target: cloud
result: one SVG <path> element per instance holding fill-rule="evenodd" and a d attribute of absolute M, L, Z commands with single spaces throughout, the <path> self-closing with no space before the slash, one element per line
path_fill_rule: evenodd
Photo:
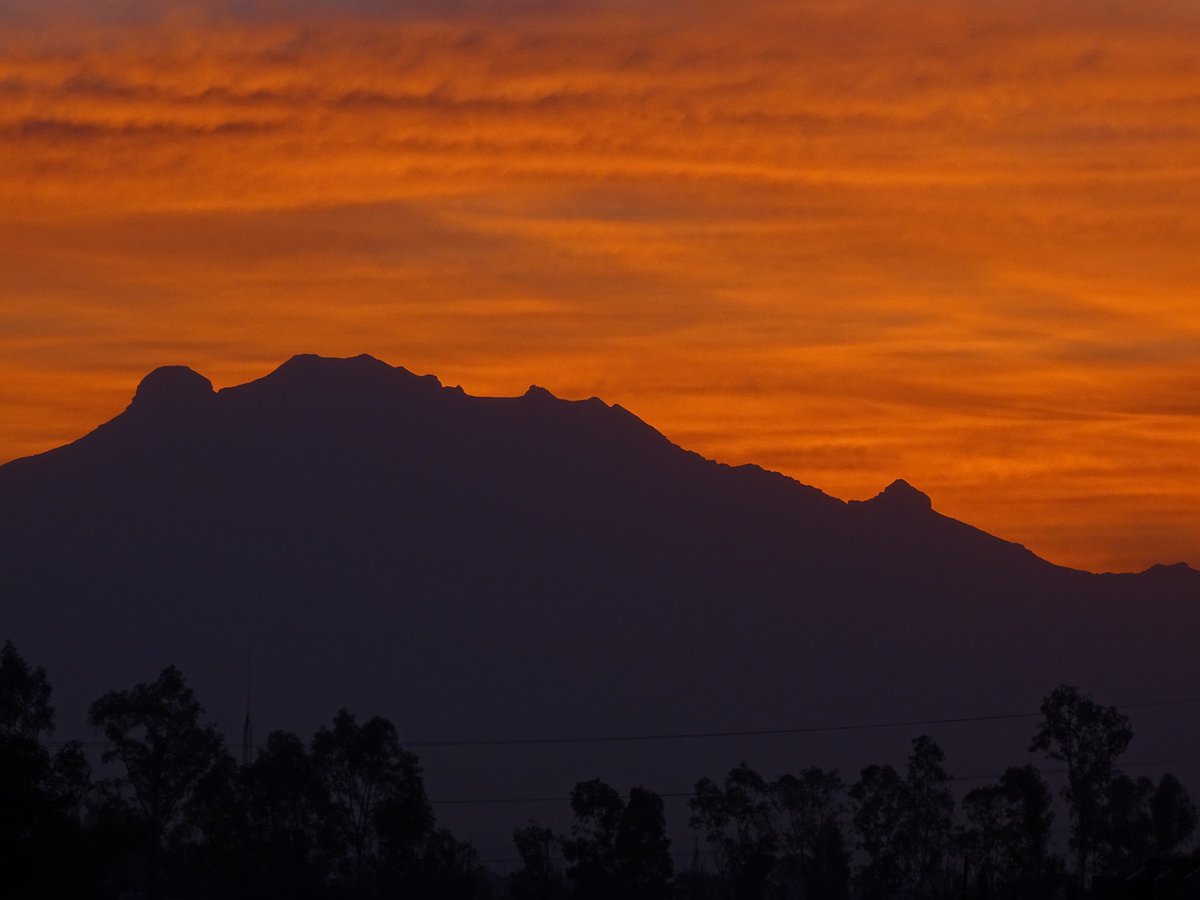
<path fill-rule="evenodd" d="M 300 348 L 347 355 L 368 351 L 482 393 L 518 393 L 534 381 L 570 396 L 605 395 L 716 458 L 776 466 L 842 496 L 868 496 L 900 474 L 932 492 L 942 507 L 1068 562 L 1109 567 L 1153 562 L 1162 533 L 1177 533 L 1178 555 L 1198 552 L 1195 425 L 1200 168 L 1195 152 L 1200 7 L 1190 3 L 777 2 L 441 3 L 0 3 L 0 62 L 0 351 L 0 420 L 24 423 L 0 433 L 0 459 L 50 446 L 119 410 L 143 371 L 164 362 L 193 362 L 222 385 L 258 375 Z M 1156 538 L 1104 538 L 1112 516 L 1073 511 L 1089 490 L 1115 496 L 1130 526 Z"/>

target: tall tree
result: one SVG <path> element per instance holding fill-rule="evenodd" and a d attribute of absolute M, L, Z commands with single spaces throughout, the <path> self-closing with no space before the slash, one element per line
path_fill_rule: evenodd
<path fill-rule="evenodd" d="M 743 763 L 730 771 L 721 786 L 706 777 L 699 781 L 689 802 L 691 827 L 701 832 L 712 850 L 719 874 L 732 900 L 760 900 L 766 893 L 769 879 L 777 863 L 779 837 L 773 818 L 771 787 L 759 773 Z"/>
<path fill-rule="evenodd" d="M 15 896 L 69 895 L 78 889 L 77 880 L 82 863 L 68 867 L 56 865 L 58 854 L 75 851 L 81 838 L 81 811 L 90 789 L 91 770 L 77 742 L 66 745 L 52 758 L 41 742 L 54 731 L 54 710 L 50 703 L 52 690 L 43 668 L 30 666 L 9 641 L 0 650 L 0 857 L 3 861 L 3 886 Z"/>
<path fill-rule="evenodd" d="M 423 900 L 473 900 L 489 896 L 489 884 L 487 874 L 474 848 L 468 843 L 458 840 L 447 829 L 436 828 L 429 833 L 415 865 L 405 867 L 397 881 L 387 887 L 394 887 L 400 890 L 385 890 L 385 896 L 419 897 Z"/>
<path fill-rule="evenodd" d="M 280 896 L 299 894 L 300 885 L 320 884 L 326 879 L 337 849 L 336 837 L 331 826 L 332 801 L 314 763 L 299 736 L 288 732 L 276 731 L 269 734 L 265 744 L 251 764 L 243 769 L 241 778 L 249 822 L 250 839 L 260 866 L 263 884 L 274 885 Z"/>
<path fill-rule="evenodd" d="M 149 842 L 150 891 L 157 891 L 161 853 L 167 840 L 185 838 L 192 826 L 183 815 L 198 786 L 211 771 L 230 762 L 223 738 L 214 726 L 200 723 L 203 710 L 179 670 L 172 666 L 163 670 L 155 682 L 105 694 L 89 707 L 89 724 L 103 733 L 109 745 L 102 755 L 103 762 L 119 762 L 125 773 L 110 782 L 119 802 L 124 803 L 145 827 Z"/>
<path fill-rule="evenodd" d="M 433 826 L 433 815 L 425 790 L 418 757 L 401 748 L 395 727 L 389 720 L 376 716 L 360 725 L 349 711 L 341 709 L 330 727 L 319 729 L 312 741 L 312 761 L 332 802 L 333 817 L 349 851 L 349 877 L 357 887 L 364 887 L 367 867 L 377 861 L 380 850 L 385 854 L 389 870 L 417 858 Z"/>
<path fill-rule="evenodd" d="M 1154 832 L 1154 852 L 1159 855 L 1167 855 L 1173 853 L 1194 834 L 1198 823 L 1198 816 L 1196 804 L 1176 776 L 1169 773 L 1162 776 L 1149 802 Z"/>
<path fill-rule="evenodd" d="M 332 825 L 332 804 L 301 738 L 289 732 L 274 731 L 249 765 L 234 768 L 232 761 L 201 781 L 195 804 L 205 839 L 198 865 L 203 869 L 225 868 L 225 881 L 258 900 L 279 900 L 317 895 L 328 883 L 339 846 Z"/>
<path fill-rule="evenodd" d="M 577 784 L 571 794 L 571 807 L 576 819 L 569 836 L 562 841 L 564 856 L 568 863 L 567 874 L 575 895 L 582 898 L 601 898 L 613 894 L 617 888 L 616 837 L 624 811 L 624 802 L 619 792 L 610 785 L 596 779 Z"/>
<path fill-rule="evenodd" d="M 1115 761 L 1127 748 L 1133 735 L 1129 720 L 1115 708 L 1101 706 L 1072 686 L 1062 685 L 1045 697 L 1041 707 L 1042 718 L 1030 746 L 1031 752 L 1042 751 L 1050 758 L 1066 764 L 1067 782 L 1062 792 L 1070 813 L 1072 830 L 1071 845 L 1074 851 L 1076 874 L 1081 891 L 1086 888 L 1111 786 L 1116 774 Z"/>
<path fill-rule="evenodd" d="M 867 860 L 858 872 L 858 879 L 865 898 L 884 900 L 898 894 L 908 881 L 907 858 L 904 845 L 908 797 L 907 785 L 892 766 L 871 765 L 862 770 L 860 777 L 850 790 L 853 809 L 852 822 L 859 836 L 859 845 Z"/>
<path fill-rule="evenodd" d="M 69 741 L 59 748 L 52 761 L 48 786 L 61 812 L 69 821 L 77 826 L 82 826 L 86 810 L 92 794 L 92 767 L 80 741 Z"/>
<path fill-rule="evenodd" d="M 230 755 L 225 753 L 218 764 L 212 767 L 199 778 L 186 804 L 185 816 L 191 827 L 190 840 L 186 846 L 177 847 L 177 884 L 187 885 L 188 893 L 203 897 L 234 897 L 253 894 L 255 886 L 254 875 L 258 860 L 251 840 L 247 814 L 247 805 L 239 768 Z"/>
<path fill-rule="evenodd" d="M 567 893 L 563 877 L 554 862 L 554 856 L 560 845 L 559 839 L 550 828 L 531 823 L 525 827 L 514 832 L 513 839 L 523 866 L 510 877 L 507 894 L 510 900 L 562 900 Z"/>
<path fill-rule="evenodd" d="M 635 787 L 629 791 L 616 841 L 616 851 L 620 863 L 622 896 L 647 900 L 670 896 L 670 883 L 674 873 L 670 839 L 666 833 L 664 804 L 660 795 L 645 788 Z"/>
<path fill-rule="evenodd" d="M 832 900 L 846 896 L 849 888 L 849 857 L 842 828 L 842 816 L 845 811 L 844 793 L 845 786 L 837 772 L 811 767 L 797 775 L 785 774 L 774 783 L 771 791 L 775 808 L 781 823 L 779 830 L 783 866 L 798 883 L 803 896 L 828 898 Z"/>
<path fill-rule="evenodd" d="M 935 893 L 942 876 L 944 861 L 951 842 L 954 807 L 949 775 L 945 768 L 943 751 L 931 737 L 924 735 L 914 739 L 904 779 L 892 767 L 874 765 L 864 769 L 858 782 L 851 788 L 850 795 L 854 805 L 853 822 L 868 860 L 859 873 L 860 886 L 868 897 L 886 898 L 905 890 L 919 898 Z"/>
<path fill-rule="evenodd" d="M 39 741 L 54 732 L 54 710 L 50 704 L 51 688 L 43 669 L 31 667 L 9 641 L 0 650 L 0 845 L 17 849 L 30 838 L 32 830 L 46 811 L 46 788 L 51 772 L 51 758 Z"/>
<path fill-rule="evenodd" d="M 907 808 L 904 818 L 904 848 L 909 857 L 909 869 L 915 895 L 921 897 L 931 893 L 942 872 L 944 861 L 950 845 L 953 827 L 954 802 L 950 786 L 950 777 L 944 765 L 944 752 L 934 739 L 925 734 L 914 740 L 906 772 Z"/>
<path fill-rule="evenodd" d="M 1054 817 L 1051 792 L 1035 766 L 1009 767 L 997 783 L 973 789 L 964 798 L 963 807 L 967 824 L 963 834 L 963 850 L 974 875 L 973 880 L 982 896 L 1035 899 L 1053 896 L 1061 881 L 1062 862 L 1050 852 L 1051 830 Z"/>
<path fill-rule="evenodd" d="M 719 876 L 715 873 L 707 871 L 701 851 L 698 837 L 694 837 L 693 848 L 690 861 L 686 868 L 678 872 L 674 880 L 672 896 L 678 900 L 718 900 L 727 893 Z"/>
<path fill-rule="evenodd" d="M 1094 843 L 1094 872 L 1121 875 L 1139 866 L 1152 855 L 1154 847 L 1154 825 L 1149 802 L 1154 792 L 1154 783 L 1147 777 L 1134 778 L 1119 772 L 1114 774 L 1108 785 Z"/>
<path fill-rule="evenodd" d="M 54 732 L 54 709 L 50 702 L 52 690 L 43 667 L 32 668 L 19 653 L 10 641 L 6 641 L 0 652 L 0 738 L 23 738 L 36 740 Z"/>
<path fill-rule="evenodd" d="M 1133 778 L 1117 772 L 1109 784 L 1096 844 L 1096 869 L 1119 875 L 1139 866 L 1154 855 L 1169 855 L 1190 837 L 1196 826 L 1196 807 L 1178 779 L 1169 774 L 1162 776 L 1157 785 L 1148 777 Z"/>
<path fill-rule="evenodd" d="M 571 794 L 571 804 L 576 820 L 569 837 L 562 841 L 563 853 L 569 864 L 567 874 L 576 896 L 590 900 L 619 897 L 635 900 L 655 900 L 669 896 L 673 868 L 661 796 L 643 788 L 631 788 L 627 801 L 612 787 L 599 780 L 578 783 Z"/>

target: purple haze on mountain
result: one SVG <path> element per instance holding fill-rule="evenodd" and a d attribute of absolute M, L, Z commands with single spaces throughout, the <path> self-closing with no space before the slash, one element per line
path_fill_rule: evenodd
<path fill-rule="evenodd" d="M 298 355 L 264 379 L 219 391 L 188 367 L 163 367 L 145 377 L 126 412 L 71 445 L 0 467 L 0 635 L 47 669 L 56 688 L 60 737 L 84 737 L 85 704 L 103 691 L 152 679 L 167 663 L 179 665 L 212 715 L 233 737 L 244 712 L 248 674 L 257 734 L 283 726 L 307 735 L 340 707 L 392 717 L 407 742 L 664 734 L 902 721 L 1036 710 L 1040 696 L 1067 680 L 1111 703 L 1186 698 L 1200 673 L 1190 635 L 1199 621 L 1200 574 L 1180 564 L 1127 575 L 1097 575 L 1058 567 L 1026 550 L 935 512 L 928 496 L 900 479 L 869 501 L 846 503 L 777 473 L 715 463 L 676 446 L 632 413 L 597 399 L 567 402 L 536 386 L 516 398 L 479 398 L 366 356 L 342 360 Z M 735 738 L 472 747 L 418 746 L 435 799 L 565 796 L 575 781 L 597 777 L 674 793 L 745 759 L 772 775 L 810 765 L 839 766 L 851 781 L 865 763 L 900 759 L 917 731 L 933 732 L 944 744 L 953 771 L 989 773 L 1024 761 L 1032 720 Z M 506 835 L 530 818 L 561 820 L 563 804 L 440 805 L 439 817 L 491 856 L 512 856 Z M 1141 759 L 1200 755 L 1195 708 L 1185 704 L 1132 711 Z"/>

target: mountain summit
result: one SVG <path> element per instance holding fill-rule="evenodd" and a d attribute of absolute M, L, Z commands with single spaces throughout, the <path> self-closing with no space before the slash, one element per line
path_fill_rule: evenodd
<path fill-rule="evenodd" d="M 1197 626 L 1200 574 L 1186 567 L 1158 567 L 1140 575 L 1095 575 L 1054 566 L 1026 549 L 934 512 L 928 496 L 899 479 L 869 501 L 845 503 L 809 486 L 754 466 L 727 467 L 680 448 L 628 411 L 597 400 L 568 401 L 536 386 L 515 398 L 480 398 L 367 356 L 343 360 L 298 355 L 262 379 L 215 392 L 206 378 L 182 366 L 157 369 L 144 379 L 127 411 L 69 446 L 0 467 L 0 592 L 4 605 L 4 634 L 53 676 L 67 738 L 97 686 L 151 678 L 168 662 L 182 667 L 232 735 L 244 710 L 244 660 L 253 656 L 257 726 L 309 729 L 342 705 L 393 716 L 409 740 L 716 730 L 912 718 L 1033 708 L 1041 694 L 1066 679 L 1104 696 L 1138 701 L 1178 693 L 1173 684 L 1200 676 L 1193 658 L 1155 651 Z M 777 743 L 735 747 L 690 742 L 666 755 L 649 746 L 610 759 L 575 750 L 515 760 L 504 784 L 536 796 L 557 795 L 598 771 L 671 788 L 745 758 L 769 768 L 799 747 Z M 431 750 L 424 758 L 433 788 L 458 796 L 489 795 L 491 763 Z M 809 749 L 848 771 L 902 736 L 846 733 Z M 947 750 L 961 754 L 961 768 L 988 771 L 1001 736 L 963 731 Z M 513 817 L 482 813 L 465 829 L 479 836 L 503 819 L 502 851 Z M 1158 732 L 1164 742 L 1196 739 L 1182 718 Z M 1025 721 L 1006 740 L 1026 746 Z"/>
<path fill-rule="evenodd" d="M 884 490 L 867 502 L 886 509 L 907 513 L 917 513 L 932 510 L 932 504 L 931 497 L 916 488 L 903 479 L 897 479 L 887 486 Z"/>
<path fill-rule="evenodd" d="M 209 401 L 214 393 L 211 381 L 188 367 L 184 366 L 163 366 L 149 373 L 139 384 L 132 401 L 132 408 L 157 410 L 184 408 Z"/>

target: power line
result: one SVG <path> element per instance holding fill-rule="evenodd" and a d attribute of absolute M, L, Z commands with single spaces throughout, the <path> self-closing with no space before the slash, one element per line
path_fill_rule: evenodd
<path fill-rule="evenodd" d="M 646 733 L 576 736 L 550 736 L 480 739 L 450 739 L 403 741 L 405 748 L 441 749 L 450 748 L 568 745 L 615 743 L 657 742 L 750 737 L 770 737 L 902 728 L 913 728 L 1028 719 L 1042 716 L 1040 711 L 950 717 L 757 729 Z M 1200 696 L 1124 704 L 1114 707 L 1120 711 L 1195 704 L 1200 703 Z M 104 741 L 77 741 L 81 746 L 92 748 L 105 748 L 110 745 Z M 49 740 L 42 742 L 48 746 L 60 746 L 74 742 Z M 236 749 L 242 745 L 228 742 L 229 749 Z M 266 744 L 256 743 L 254 747 L 261 748 Z"/>
<path fill-rule="evenodd" d="M 476 798 L 429 799 L 430 804 L 445 806 L 466 805 L 505 805 L 555 803 L 570 803 L 571 797 L 563 795 L 552 796 L 543 795 L 539 796 Z M 1193 764 L 1200 763 L 1200 756 L 1189 756 L 1153 760 L 1131 761 L 1122 764 L 1119 768 L 1124 769 L 1152 768 L 1164 765 Z M 948 777 L 949 782 L 967 782 L 999 780 L 1003 773 L 990 773 Z M 682 799 L 694 797 L 694 791 L 653 792 L 662 799 Z M 1041 775 L 1065 775 L 1068 771 L 1064 768 L 1038 770 Z"/>
<path fill-rule="evenodd" d="M 569 803 L 571 799 L 569 795 L 535 795 L 531 796 L 510 796 L 478 798 L 432 798 L 428 801 L 435 806 L 465 806 Z M 1140 769 L 1171 765 L 1188 765 L 1200 763 L 1200 756 L 1183 756 L 1146 760 L 1127 761 L 1121 764 L 1120 769 Z M 949 776 L 949 782 L 971 782 L 999 780 L 1003 773 L 966 774 Z M 653 792 L 660 798 L 674 800 L 691 798 L 695 794 L 693 790 Z M 1039 769 L 1041 775 L 1067 775 L 1067 768 Z M 103 747 L 108 745 L 98 742 L 83 746 Z M 62 744 L 67 742 L 43 742 L 53 744 Z"/>
<path fill-rule="evenodd" d="M 515 746 L 647 742 L 748 737 L 766 737 L 898 728 L 908 728 L 1037 718 L 1042 715 L 1041 711 L 923 719 L 759 729 L 605 735 L 480 739 L 405 741 L 405 747 L 416 748 L 498 747 Z M 1200 703 L 1200 697 L 1144 702 L 1116 706 L 1121 710 L 1128 710 Z"/>
<path fill-rule="evenodd" d="M 932 654 L 806 656 L 802 658 L 770 659 L 761 662 L 765 664 L 793 667 L 832 666 L 861 666 L 900 663 L 936 663 L 1014 661 L 1038 659 L 1069 659 L 1099 656 L 1108 657 L 1126 655 L 1153 654 L 1157 656 L 1178 652 L 1194 653 L 1200 649 L 1198 641 L 1177 643 L 1134 646 L 1097 646 L 1068 649 L 1057 647 L 1052 649 L 987 653 L 952 653 Z M 142 670 L 144 666 L 132 663 L 59 661 L 53 664 L 54 671 L 95 672 L 99 671 L 127 673 Z M 265 665 L 256 662 L 256 671 L 279 672 L 291 671 L 287 667 Z M 637 667 L 648 671 L 661 669 L 657 664 Z M 745 664 L 731 665 L 726 668 L 745 669 Z M 535 668 L 555 668 L 549 664 Z"/>

